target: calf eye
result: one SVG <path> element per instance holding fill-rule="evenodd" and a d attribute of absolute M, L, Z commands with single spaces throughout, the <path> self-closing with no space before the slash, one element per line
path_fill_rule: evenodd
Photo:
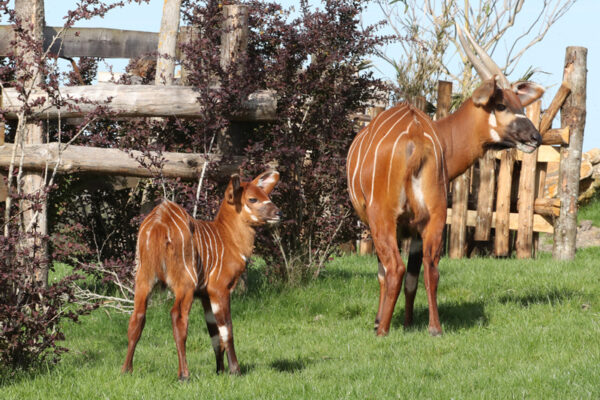
<path fill-rule="evenodd" d="M 506 108 L 507 107 L 503 104 L 496 104 L 496 110 L 500 111 L 504 111 Z"/>
<path fill-rule="evenodd" d="M 257 201 L 257 199 L 255 198 L 249 198 L 248 202 L 249 201 L 251 203 L 256 203 Z"/>

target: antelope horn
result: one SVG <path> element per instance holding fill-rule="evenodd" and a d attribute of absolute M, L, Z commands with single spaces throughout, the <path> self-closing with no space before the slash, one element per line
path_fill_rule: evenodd
<path fill-rule="evenodd" d="M 468 39 L 479 56 L 486 68 L 491 74 L 496 75 L 502 88 L 507 89 L 511 87 L 510 83 L 497 64 L 496 64 L 482 47 L 478 45 L 469 32 L 468 29 L 464 29 Z"/>
<path fill-rule="evenodd" d="M 479 75 L 484 81 L 492 77 L 494 75 L 486 67 L 473 53 L 462 32 L 461 28 L 456 23 L 456 28 L 459 40 L 464 50 L 467 57 Z"/>

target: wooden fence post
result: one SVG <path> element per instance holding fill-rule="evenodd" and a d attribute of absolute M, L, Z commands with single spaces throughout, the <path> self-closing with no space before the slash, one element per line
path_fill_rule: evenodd
<path fill-rule="evenodd" d="M 249 10 L 247 5 L 233 4 L 223 5 L 223 14 L 221 42 L 220 65 L 226 71 L 233 66 L 238 68 L 230 73 L 237 75 L 242 79 L 244 70 L 241 65 L 235 65 L 239 60 L 243 58 L 247 50 L 249 30 L 248 21 Z M 221 154 L 231 153 L 235 149 L 244 148 L 242 129 L 240 125 L 232 124 L 228 129 L 220 133 L 217 138 L 217 152 Z"/>
<path fill-rule="evenodd" d="M 5 142 L 5 123 L 4 121 L 0 121 L 0 146 L 2 146 Z M 2 108 L 2 89 L 0 86 L 0 108 Z"/>
<path fill-rule="evenodd" d="M 519 181 L 518 202 L 519 227 L 517 232 L 516 249 L 517 258 L 532 258 L 534 202 L 537 194 L 535 184 L 538 149 L 529 154 L 523 154 Z M 541 108 L 541 101 L 538 100 L 527 107 L 526 112 L 529 119 L 533 122 L 534 126 L 539 127 Z"/>
<path fill-rule="evenodd" d="M 171 85 L 174 80 L 174 73 L 180 17 L 181 0 L 164 0 L 160 31 L 158 38 L 158 56 L 156 68 L 155 85 Z"/>
<path fill-rule="evenodd" d="M 511 195 L 512 179 L 515 155 L 513 149 L 509 149 L 502 152 L 500 165 L 500 169 L 498 174 L 496 208 L 495 235 L 495 242 L 494 251 L 496 256 L 507 256 L 509 253 L 509 235 Z"/>
<path fill-rule="evenodd" d="M 34 277 L 37 282 L 43 286 L 47 286 L 48 272 L 48 265 L 47 261 L 48 251 L 47 247 L 40 238 L 47 235 L 47 203 L 43 191 L 45 184 L 45 173 L 29 171 L 22 174 L 22 191 L 24 195 L 40 196 L 37 206 L 32 200 L 21 200 L 19 207 L 22 214 L 21 223 L 21 231 L 29 230 L 29 233 L 36 232 L 36 238 L 26 238 L 21 245 L 33 252 L 35 248 L 39 249 L 39 255 L 42 262 L 35 267 Z M 27 31 L 36 42 L 42 43 L 44 36 L 44 0 L 15 0 L 15 12 L 21 19 L 23 24 L 22 28 Z M 22 57 L 28 71 L 16 71 L 19 76 L 29 75 L 25 82 L 26 87 L 37 87 L 42 81 L 42 72 L 36 62 L 35 50 L 17 45 L 17 51 Z M 15 141 L 22 140 L 24 144 L 42 144 L 45 140 L 45 132 L 42 121 L 25 122 L 22 132 L 23 137 L 17 137 Z M 10 211 L 10 201 L 7 197 L 6 208 Z"/>
<path fill-rule="evenodd" d="M 479 171 L 480 173 L 479 186 L 477 190 L 477 210 L 474 236 L 474 240 L 479 241 L 488 241 L 490 237 L 493 215 L 493 207 L 496 178 L 496 152 L 490 150 L 485 153 L 483 157 L 479 160 Z"/>
<path fill-rule="evenodd" d="M 579 177 L 581 162 L 583 138 L 586 116 L 587 49 L 583 47 L 567 47 L 565 59 L 564 81 L 568 82 L 571 92 L 561 109 L 561 126 L 570 128 L 570 138 L 568 146 L 561 147 L 561 162 L 559 174 L 558 196 L 561 202 L 560 214 L 555 225 L 553 251 L 553 257 L 558 260 L 571 260 L 575 258 L 576 244 L 576 237 L 579 184 Z"/>
<path fill-rule="evenodd" d="M 174 72 L 177 47 L 177 40 L 179 27 L 181 0 L 165 0 L 163 6 L 160 30 L 158 37 L 157 58 L 154 85 L 158 86 L 165 85 L 172 85 L 174 81 Z M 154 207 L 154 194 L 151 185 L 151 180 L 147 179 L 145 183 L 142 195 L 140 210 L 142 214 L 148 214 Z M 155 142 L 157 138 L 151 137 L 149 143 Z M 162 118 L 152 118 L 156 121 L 160 121 Z"/>

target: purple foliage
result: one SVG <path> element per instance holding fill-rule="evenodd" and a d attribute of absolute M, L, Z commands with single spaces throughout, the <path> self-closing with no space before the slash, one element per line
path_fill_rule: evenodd
<path fill-rule="evenodd" d="M 284 213 L 285 221 L 278 229 L 279 241 L 275 241 L 271 231 L 261 231 L 262 238 L 257 241 L 257 253 L 267 261 L 269 280 L 284 280 L 318 274 L 323 262 L 331 256 L 339 243 L 356 238 L 356 220 L 350 209 L 345 180 L 345 155 L 357 128 L 347 115 L 362 108 L 382 84 L 363 68 L 365 60 L 386 38 L 376 36 L 376 27 L 360 28 L 359 18 L 364 2 L 357 0 L 323 0 L 322 10 L 310 8 L 301 0 L 298 17 L 274 3 L 248 0 L 250 32 L 247 52 L 228 68 L 220 66 L 221 13 L 223 2 L 212 0 L 196 1 L 184 0 L 182 10 L 185 23 L 197 29 L 194 39 L 182 47 L 186 83 L 198 89 L 197 101 L 206 109 L 201 118 L 195 120 L 142 118 L 118 120 L 101 106 L 78 126 L 45 121 L 50 142 L 74 140 L 72 144 L 140 151 L 149 157 L 140 164 L 156 172 L 154 179 L 142 180 L 133 190 L 116 190 L 108 177 L 83 174 L 56 176 L 48 201 L 50 252 L 55 261 L 64 261 L 104 283 L 101 290 L 114 290 L 116 281 L 133 286 L 135 244 L 138 226 L 151 205 L 166 196 L 190 210 L 199 205 L 197 218 L 212 219 L 217 211 L 226 182 L 217 174 L 221 164 L 210 165 L 197 198 L 198 182 L 192 183 L 161 177 L 162 153 L 166 151 L 207 153 L 214 139 L 231 127 L 231 114 L 251 92 L 264 89 L 274 90 L 278 98 L 277 118 L 275 122 L 245 125 L 247 142 L 231 150 L 246 157 L 242 170 L 245 177 L 254 176 L 274 164 L 281 174 L 281 181 L 272 198 Z M 0 344 L 0 356 L 11 365 L 26 367 L 52 353 L 54 361 L 64 349 L 55 342 L 62 338 L 59 322 L 64 317 L 74 318 L 88 309 L 66 305 L 74 300 L 70 285 L 78 277 L 72 276 L 45 289 L 33 280 L 19 278 L 33 276 L 33 266 L 40 260 L 17 254 L 19 239 L 16 227 L 8 237 L 0 237 L 0 253 L 12 255 L 0 259 L 0 312 L 3 334 Z M 57 94 L 59 83 L 70 85 L 91 84 L 97 70 L 98 59 L 83 58 L 72 62 L 73 71 L 60 74 L 39 57 L 38 61 L 44 66 L 44 89 L 51 94 L 50 101 L 68 108 Z M 81 1 L 80 10 L 69 14 L 65 24 L 70 27 L 80 19 L 104 14 L 112 7 L 95 0 Z M 0 77 L 26 96 L 22 77 L 16 78 L 15 70 L 24 66 L 16 56 L 0 62 Z M 131 61 L 129 71 L 143 84 L 153 84 L 154 64 L 144 57 Z M 7 143 L 15 140 L 15 129 L 9 125 Z M 5 2 L 0 1 L 0 11 L 12 15 Z M 123 78 L 122 83 L 131 83 L 131 76 Z M 25 112 L 30 112 L 30 100 Z"/>

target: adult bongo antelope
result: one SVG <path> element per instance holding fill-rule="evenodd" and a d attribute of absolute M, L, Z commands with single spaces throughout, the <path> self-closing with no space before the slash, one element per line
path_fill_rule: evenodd
<path fill-rule="evenodd" d="M 519 82 L 511 85 L 500 69 L 466 31 L 467 37 L 480 58 L 475 57 L 458 26 L 457 31 L 462 47 L 483 81 L 473 94 L 456 112 L 441 120 L 433 121 L 425 114 L 409 104 L 400 104 L 381 113 L 355 137 L 347 155 L 347 174 L 349 194 L 354 208 L 363 222 L 369 226 L 379 261 L 378 278 L 380 286 L 380 296 L 375 325 L 377 335 L 384 335 L 388 333 L 393 312 L 405 273 L 405 327 L 412 323 L 414 302 L 421 265 L 424 264 L 424 278 L 429 308 L 429 333 L 434 336 L 442 333 L 438 313 L 436 295 L 439 277 L 438 266 L 440 257 L 442 233 L 446 220 L 448 184 L 476 161 L 487 148 L 517 148 L 528 153 L 534 151 L 541 143 L 541 136 L 530 120 L 525 117 L 523 108 L 543 95 L 543 87 L 530 82 Z M 403 264 L 397 244 L 398 235 L 404 237 L 413 236 L 407 267 Z"/>
<path fill-rule="evenodd" d="M 230 296 L 252 252 L 255 238 L 255 227 L 278 222 L 282 212 L 269 200 L 269 195 L 280 178 L 277 171 L 266 171 L 250 182 L 241 182 L 238 175 L 233 175 L 225 191 L 225 197 L 213 222 L 194 220 L 182 207 L 166 199 L 149 213 L 140 226 L 136 252 L 137 269 L 135 283 L 134 310 L 130 318 L 128 329 L 128 349 L 122 372 L 131 372 L 135 348 L 144 327 L 148 297 L 157 280 L 163 282 L 174 292 L 175 300 L 171 312 L 173 331 L 179 362 L 178 375 L 181 380 L 189 379 L 185 348 L 189 314 L 195 294 L 201 298 L 207 326 L 216 358 L 217 373 L 224 372 L 223 355 L 227 352 L 229 372 L 238 375 L 240 371 L 234 348 L 230 308 Z"/>

